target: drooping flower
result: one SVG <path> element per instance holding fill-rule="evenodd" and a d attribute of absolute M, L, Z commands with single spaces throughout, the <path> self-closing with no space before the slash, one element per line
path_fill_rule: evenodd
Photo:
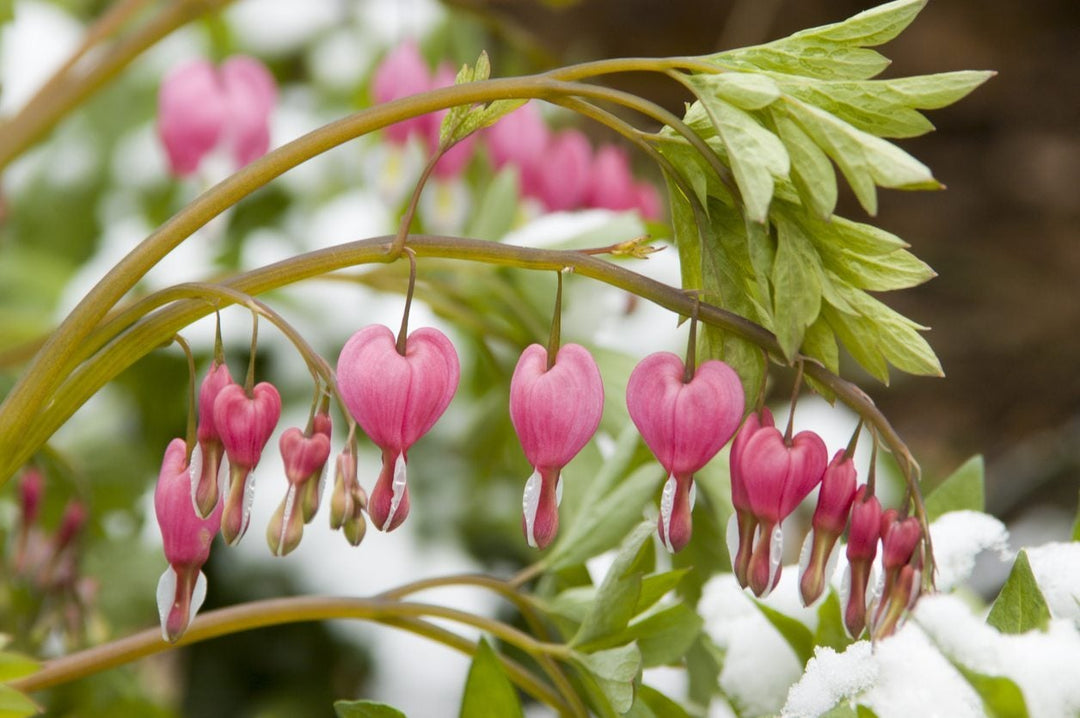
<path fill-rule="evenodd" d="M 721 361 L 710 360 L 698 365 L 692 379 L 685 382 L 685 368 L 681 358 L 669 352 L 659 352 L 646 357 L 633 370 L 627 385 L 627 404 L 630 416 L 648 446 L 668 474 L 662 493 L 658 528 L 661 539 L 670 552 L 680 551 L 689 541 L 691 534 L 691 512 L 693 504 L 693 474 L 701 469 L 732 437 L 741 420 L 745 401 L 741 381 L 732 368 Z"/>
<path fill-rule="evenodd" d="M 289 486 L 285 496 L 270 520 L 267 530 L 268 544 L 275 555 L 282 556 L 288 554 L 298 546 L 302 538 L 304 524 L 308 519 L 303 509 L 304 497 L 311 486 L 315 487 L 312 496 L 316 497 L 315 502 L 309 510 L 312 516 L 317 508 L 318 485 L 322 482 L 323 472 L 330 453 L 330 434 L 314 430 L 306 434 L 299 428 L 293 427 L 284 431 L 279 440 L 279 445 Z"/>
<path fill-rule="evenodd" d="M 729 521 L 728 538 L 729 553 L 732 557 L 733 571 L 743 589 L 749 585 L 748 574 L 754 539 L 758 525 L 758 520 L 750 503 L 747 485 L 747 478 L 743 472 L 741 457 L 747 443 L 752 435 L 763 427 L 774 427 L 774 420 L 771 411 L 764 406 L 760 411 L 749 415 L 733 441 L 729 457 L 730 476 L 734 514 Z"/>
<path fill-rule="evenodd" d="M 898 625 L 903 612 L 916 601 L 918 590 L 919 558 L 914 554 L 922 536 L 922 530 L 917 518 L 913 516 L 901 518 L 897 509 L 888 509 L 882 513 L 880 528 L 882 548 L 882 566 L 884 573 L 884 581 L 870 627 L 875 638 L 882 637 L 893 631 Z"/>
<path fill-rule="evenodd" d="M 200 387 L 198 401 L 198 412 L 197 445 L 191 459 L 191 485 L 192 501 L 198 514 L 204 518 L 210 515 L 219 503 L 225 477 L 222 467 L 224 448 L 214 418 L 214 402 L 223 388 L 234 383 L 226 365 L 215 361 L 209 370 Z"/>
<path fill-rule="evenodd" d="M 379 530 L 390 531 L 397 527 L 408 513 L 409 501 L 406 480 L 407 453 L 409 448 L 432 427 L 448 406 L 457 388 L 460 372 L 458 357 L 449 339 L 435 328 L 422 328 L 408 335 L 404 355 L 397 353 L 394 334 L 384 325 L 371 325 L 355 333 L 344 345 L 337 362 L 338 389 L 347 408 L 363 430 L 382 451 L 383 467 L 370 496 L 369 514 Z"/>
<path fill-rule="evenodd" d="M 192 508 L 185 441 L 178 438 L 171 441 L 165 452 L 155 492 L 155 512 L 162 536 L 165 555 L 169 565 L 159 581 L 156 593 L 163 638 L 173 643 L 183 634 L 204 600 L 206 592 L 206 579 L 201 570 L 208 558 L 213 537 L 220 528 L 223 508 L 219 503 L 207 518 L 200 518 Z"/>
<path fill-rule="evenodd" d="M 750 588 L 760 597 L 768 594 L 779 580 L 783 538 L 780 524 L 820 482 L 828 461 L 826 445 L 815 432 L 801 431 L 789 440 L 775 427 L 761 427 L 749 437 L 741 452 L 740 467 L 750 506 L 758 522 L 757 539 L 749 563 L 747 577 Z"/>
<path fill-rule="evenodd" d="M 205 156 L 217 147 L 230 154 L 237 168 L 265 154 L 269 146 L 269 117 L 277 100 L 277 87 L 273 76 L 261 62 L 248 56 L 237 55 L 228 59 L 217 69 L 206 60 L 198 60 L 174 68 L 161 83 L 158 101 L 158 131 L 174 174 L 184 176 L 194 173 Z"/>
<path fill-rule="evenodd" d="M 586 203 L 592 207 L 621 211 L 636 208 L 638 203 L 638 196 L 626 150 L 612 145 L 606 145 L 598 148 L 594 157 Z"/>
<path fill-rule="evenodd" d="M 858 638 L 866 626 L 866 612 L 872 597 L 867 594 L 873 562 L 876 557 L 880 533 L 882 509 L 877 497 L 869 494 L 865 485 L 858 488 L 851 509 L 847 548 L 848 569 L 844 579 L 842 598 L 845 627 L 851 637 Z"/>
<path fill-rule="evenodd" d="M 584 134 L 577 130 L 567 129 L 556 134 L 549 144 L 545 159 L 535 179 L 535 187 L 530 186 L 531 179 L 524 176 L 526 191 L 533 191 L 548 211 L 565 211 L 579 208 L 584 203 L 591 179 L 591 168 L 592 148 Z"/>
<path fill-rule="evenodd" d="M 383 103 L 428 91 L 431 87 L 431 79 L 428 67 L 416 43 L 410 40 L 402 43 L 385 55 L 374 71 L 371 84 L 372 99 L 377 103 Z M 413 135 L 425 140 L 429 137 L 432 120 L 431 116 L 425 115 L 399 122 L 387 127 L 385 131 L 387 139 L 394 143 L 403 144 Z"/>
<path fill-rule="evenodd" d="M 498 170 L 508 165 L 517 167 L 522 176 L 522 184 L 525 185 L 525 175 L 533 175 L 544 161 L 551 134 L 536 103 L 530 101 L 506 115 L 485 131 L 485 141 L 494 166 Z"/>
<path fill-rule="evenodd" d="M 247 530 L 254 493 L 253 471 L 260 459 L 262 451 L 272 434 L 281 413 L 281 398 L 275 387 L 266 381 L 254 385 L 250 397 L 241 385 L 231 384 L 220 390 L 214 403 L 214 420 L 229 461 L 229 489 L 224 504 L 224 515 L 222 521 L 222 534 L 229 546 L 237 543 Z"/>
<path fill-rule="evenodd" d="M 577 344 L 565 344 L 558 351 L 553 365 L 548 369 L 548 349 L 534 343 L 525 349 L 518 361 L 510 384 L 510 416 L 528 461 L 534 470 L 526 484 L 523 497 L 523 529 L 529 545 L 535 548 L 545 548 L 555 536 L 558 524 L 557 508 L 561 491 L 561 469 L 588 443 L 599 425 L 603 410 L 604 391 L 599 369 L 589 351 Z"/>
<path fill-rule="evenodd" d="M 801 560 L 800 594 L 804 605 L 811 605 L 822 595 L 827 579 L 832 573 L 831 569 L 834 546 L 847 525 L 851 506 L 856 490 L 856 472 L 852 458 L 845 450 L 839 450 L 825 470 L 821 483 L 811 529 L 804 543 Z"/>
<path fill-rule="evenodd" d="M 366 532 L 366 523 L 363 513 L 367 508 L 368 498 L 357 478 L 357 458 L 348 444 L 336 461 L 335 484 L 331 499 L 330 516 L 330 525 L 332 529 L 342 529 L 347 541 L 354 546 L 359 545 Z"/>

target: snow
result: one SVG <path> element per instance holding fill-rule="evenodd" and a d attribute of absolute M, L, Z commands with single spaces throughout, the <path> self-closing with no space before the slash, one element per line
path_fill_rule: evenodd
<path fill-rule="evenodd" d="M 1033 573 L 1053 616 L 1062 619 L 1080 619 L 1080 541 L 1070 543 L 1049 543 L 1035 547 L 1028 547 L 1026 551 Z"/>
<path fill-rule="evenodd" d="M 879 678 L 880 667 L 871 654 L 871 644 L 867 641 L 859 641 L 848 647 L 844 652 L 840 653 L 829 647 L 817 647 L 814 657 L 808 662 L 804 676 L 789 691 L 782 715 L 786 718 L 810 718 L 826 712 L 842 700 L 853 698 L 872 686 Z"/>
<path fill-rule="evenodd" d="M 948 591 L 958 586 L 970 577 L 974 569 L 977 556 L 984 551 L 994 551 L 1003 560 L 1008 559 L 1008 531 L 1002 522 L 987 514 L 974 511 L 957 511 L 944 514 L 931 524 L 930 529 L 937 569 L 936 584 L 939 591 Z"/>

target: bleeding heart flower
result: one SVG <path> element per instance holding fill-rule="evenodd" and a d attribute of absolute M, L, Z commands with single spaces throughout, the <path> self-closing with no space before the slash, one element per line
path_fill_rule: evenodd
<path fill-rule="evenodd" d="M 710 360 L 698 365 L 693 378 L 686 383 L 684 364 L 678 356 L 667 351 L 646 356 L 633 371 L 627 384 L 627 404 L 631 418 L 649 447 L 669 475 L 662 493 L 658 528 L 661 539 L 670 552 L 681 550 L 690 541 L 693 479 L 692 475 L 703 467 L 732 437 L 741 420 L 745 400 L 740 379 L 731 367 L 721 361 Z"/>
<path fill-rule="evenodd" d="M 295 549 L 302 539 L 303 526 L 308 520 L 301 506 L 309 486 L 317 486 L 322 482 L 324 470 L 330 453 L 330 438 L 328 433 L 313 430 L 308 435 L 296 426 L 285 431 L 279 439 L 279 445 L 289 486 L 285 496 L 270 520 L 267 530 L 268 543 L 274 555 L 283 556 Z M 317 500 L 311 511 L 312 517 L 318 505 Z M 318 487 L 313 495 L 318 496 Z"/>
<path fill-rule="evenodd" d="M 214 402 L 223 388 L 234 383 L 226 364 L 215 362 L 209 370 L 200 387 L 198 401 L 198 414 L 197 443 L 191 459 L 191 487 L 192 501 L 198 514 L 204 518 L 210 515 L 218 505 L 225 477 L 222 467 L 224 448 L 214 420 Z"/>
<path fill-rule="evenodd" d="M 593 162 L 587 204 L 592 207 L 621 211 L 637 208 L 639 198 L 626 152 L 621 148 L 611 145 L 606 145 L 597 149 Z"/>
<path fill-rule="evenodd" d="M 208 558 L 213 538 L 220 528 L 223 508 L 219 503 L 207 518 L 198 517 L 191 504 L 189 476 L 185 442 L 178 438 L 171 441 L 165 452 L 155 492 L 155 512 L 162 536 L 165 556 L 170 565 L 159 581 L 156 594 L 163 637 L 170 642 L 176 641 L 183 633 L 203 602 L 206 592 L 206 579 L 200 570 Z"/>
<path fill-rule="evenodd" d="M 588 443 L 599 425 L 603 410 L 604 391 L 599 370 L 590 353 L 578 344 L 566 344 L 558 350 L 554 364 L 548 369 L 548 350 L 538 343 L 526 347 L 518 362 L 510 384 L 510 416 L 523 449 L 534 471 L 526 483 L 523 499 L 523 528 L 529 545 L 535 548 L 545 548 L 555 536 L 558 524 L 557 508 L 561 494 L 561 469 Z"/>
<path fill-rule="evenodd" d="M 759 413 L 750 413 L 733 441 L 729 460 L 732 501 L 735 512 L 729 521 L 727 533 L 727 541 L 735 575 L 741 586 L 745 589 L 749 584 L 748 573 L 758 521 L 750 503 L 747 485 L 747 479 L 743 472 L 741 458 L 747 442 L 761 427 L 774 427 L 774 419 L 770 410 L 763 407 Z"/>
<path fill-rule="evenodd" d="M 252 473 L 260 460 L 262 451 L 269 440 L 280 417 L 281 399 L 275 387 L 267 382 L 261 382 L 253 387 L 250 398 L 242 386 L 235 384 L 228 385 L 219 392 L 214 403 L 214 420 L 229 461 L 229 490 L 225 501 L 222 533 L 228 545 L 235 545 L 247 530 L 254 493 L 254 481 Z"/>
<path fill-rule="evenodd" d="M 823 593 L 828 576 L 832 575 L 833 550 L 848 521 L 851 506 L 856 490 L 856 471 L 852 459 L 845 450 L 839 450 L 824 472 L 812 521 L 812 528 L 805 541 L 800 559 L 800 593 L 804 605 L 808 606 L 816 601 Z"/>
<path fill-rule="evenodd" d="M 407 450 L 432 427 L 448 406 L 456 390 L 460 376 L 458 357 L 449 339 L 435 328 L 422 328 L 408 335 L 404 356 L 397 352 L 394 334 L 384 325 L 372 325 L 358 331 L 344 345 L 337 363 L 337 376 L 339 392 L 349 411 L 372 441 L 382 449 L 383 468 L 370 496 L 369 513 L 376 526 L 385 532 L 395 529 L 408 514 L 409 505 L 406 477 Z"/>
<path fill-rule="evenodd" d="M 828 460 L 826 446 L 818 435 L 810 431 L 799 432 L 788 442 L 776 427 L 762 427 L 749 438 L 741 450 L 740 467 L 750 506 L 758 522 L 758 538 L 751 557 L 747 576 L 751 589 L 760 597 L 767 595 L 779 580 L 782 554 L 782 540 L 781 523 L 820 482 Z"/>
<path fill-rule="evenodd" d="M 366 522 L 362 512 L 367 509 L 368 501 L 367 495 L 359 484 L 357 478 L 357 459 L 350 447 L 346 446 L 336 461 L 335 484 L 331 499 L 330 518 L 330 527 L 335 530 L 341 528 L 347 540 L 354 546 L 359 545 L 366 532 Z"/>
<path fill-rule="evenodd" d="M 230 58 L 218 69 L 203 59 L 177 67 L 163 80 L 159 93 L 158 131 L 167 153 L 173 173 L 181 177 L 195 172 L 205 155 L 219 147 L 228 151 L 232 156 L 236 166 L 240 167 L 265 154 L 269 146 L 269 118 L 277 99 L 277 90 L 274 78 L 262 63 L 250 57 L 237 55 Z"/>
<path fill-rule="evenodd" d="M 371 84 L 372 99 L 377 103 L 383 103 L 428 91 L 431 87 L 430 71 L 415 42 L 407 41 L 399 45 L 384 57 L 374 71 Z M 426 140 L 429 135 L 433 119 L 429 114 L 396 123 L 385 129 L 386 138 L 395 143 L 404 144 L 411 136 L 415 135 Z"/>
<path fill-rule="evenodd" d="M 852 506 L 846 553 L 849 565 L 844 580 L 842 593 L 845 627 L 851 638 L 858 638 L 866 626 L 866 612 L 872 597 L 867 594 L 873 562 L 877 554 L 881 523 L 882 508 L 877 498 L 872 495 L 867 496 L 867 486 L 858 487 Z"/>
<path fill-rule="evenodd" d="M 549 143 L 544 162 L 535 177 L 523 175 L 523 188 L 538 197 L 549 211 L 565 211 L 579 208 L 586 199 L 591 179 L 592 148 L 584 134 L 577 130 L 567 129 L 556 134 Z"/>

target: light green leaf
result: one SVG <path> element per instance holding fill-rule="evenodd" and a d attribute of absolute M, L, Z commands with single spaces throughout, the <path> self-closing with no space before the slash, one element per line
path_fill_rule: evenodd
<path fill-rule="evenodd" d="M 342 700 L 334 702 L 334 708 L 338 718 L 407 718 L 403 712 L 393 707 L 383 703 L 367 700 L 346 701 Z"/>
<path fill-rule="evenodd" d="M 906 96 L 890 91 L 887 81 L 818 80 L 806 78 L 787 77 L 778 80 L 783 92 L 790 97 L 820 108 L 859 129 L 879 137 L 900 138 L 916 137 L 933 130 L 933 126 L 927 118 L 908 105 Z"/>
<path fill-rule="evenodd" d="M 702 633 L 687 653 L 685 658 L 688 685 L 687 694 L 689 699 L 693 702 L 700 705 L 708 705 L 715 694 L 719 693 L 719 677 L 723 664 L 723 651 L 717 647 L 710 637 L 706 634 Z"/>
<path fill-rule="evenodd" d="M 889 381 L 888 365 L 876 345 L 876 331 L 872 324 L 861 315 L 837 310 L 831 302 L 822 306 L 822 315 L 853 358 L 872 376 L 887 385 Z"/>
<path fill-rule="evenodd" d="M 821 218 L 826 219 L 832 215 L 837 201 L 838 189 L 835 171 L 827 156 L 815 142 L 785 113 L 773 111 L 772 116 L 780 138 L 786 146 L 791 159 L 792 167 L 791 178 L 804 204 Z"/>
<path fill-rule="evenodd" d="M 830 372 L 838 373 L 839 367 L 839 354 L 838 347 L 834 332 L 821 315 L 806 330 L 802 344 L 802 350 L 806 355 L 819 360 Z"/>
<path fill-rule="evenodd" d="M 676 587 L 690 569 L 683 568 L 645 576 L 642 581 L 641 589 L 634 613 L 637 615 L 651 607 L 665 595 Z"/>
<path fill-rule="evenodd" d="M 468 674 L 460 714 L 461 718 L 510 718 L 524 716 L 517 692 L 505 673 L 496 653 L 486 640 L 482 638 Z"/>
<path fill-rule="evenodd" d="M 991 676 L 975 672 L 955 663 L 956 667 L 978 694 L 983 703 L 984 709 L 988 718 L 1028 718 L 1029 714 L 1022 691 L 1014 681 L 1004 676 Z"/>
<path fill-rule="evenodd" d="M 652 667 L 671 664 L 680 660 L 700 635 L 703 625 L 703 620 L 697 613 L 684 603 L 677 603 L 631 624 L 621 635 L 628 640 L 636 640 L 642 656 L 642 667 Z"/>
<path fill-rule="evenodd" d="M 0 652 L 0 683 L 6 683 L 29 675 L 40 669 L 40 663 L 28 656 L 13 652 Z"/>
<path fill-rule="evenodd" d="M 844 21 L 796 33 L 793 38 L 813 38 L 826 40 L 842 44 L 871 47 L 883 44 L 894 38 L 912 22 L 925 5 L 927 0 L 896 0 L 861 12 Z"/>
<path fill-rule="evenodd" d="M 641 589 L 642 574 L 629 571 L 645 543 L 652 536 L 653 528 L 652 522 L 642 522 L 622 543 L 619 553 L 597 590 L 594 602 L 570 644 L 574 646 L 581 646 L 621 631 L 634 615 Z"/>
<path fill-rule="evenodd" d="M 992 606 L 986 622 L 1003 633 L 1017 634 L 1036 629 L 1045 630 L 1051 617 L 1048 605 L 1036 581 L 1025 551 L 1020 551 L 1005 584 Z"/>
<path fill-rule="evenodd" d="M 806 329 L 817 319 L 821 304 L 822 290 L 822 271 L 820 257 L 800 227 L 779 215 L 776 219 L 778 243 L 772 277 L 774 293 L 773 305 L 774 331 L 783 351 L 789 359 L 794 357 L 801 346 Z"/>
<path fill-rule="evenodd" d="M 760 302 L 762 307 L 771 307 L 773 303 L 772 296 L 771 278 L 775 262 L 776 248 L 776 243 L 769 230 L 768 225 L 747 220 L 744 224 L 746 235 L 746 241 L 747 251 L 760 296 Z M 773 322 L 766 322 L 766 326 L 771 326 Z"/>
<path fill-rule="evenodd" d="M 617 712 L 624 713 L 630 709 L 633 703 L 634 689 L 633 683 L 641 667 L 641 655 L 637 646 L 632 643 L 621 647 L 585 654 L 575 652 L 574 657 L 579 666 L 589 673 Z"/>
<path fill-rule="evenodd" d="M 476 62 L 469 81 L 481 81 L 489 79 L 491 70 L 490 61 L 488 54 L 482 50 Z"/>
<path fill-rule="evenodd" d="M 950 105 L 960 100 L 997 73 L 990 71 L 957 71 L 927 75 L 900 78 L 883 81 L 890 90 L 903 96 L 908 106 L 923 109 L 936 109 Z"/>
<path fill-rule="evenodd" d="M 932 521 L 944 514 L 953 511 L 968 510 L 981 512 L 985 510 L 984 463 L 982 455 L 975 455 L 969 459 L 952 474 L 941 482 L 926 498 L 925 504 L 928 521 Z"/>
<path fill-rule="evenodd" d="M 507 166 L 497 173 L 487 186 L 482 195 L 466 231 L 464 235 L 480 239 L 499 240 L 513 227 L 518 211 L 519 188 L 518 173 L 515 168 Z"/>
<path fill-rule="evenodd" d="M 42 709 L 31 699 L 10 686 L 0 685 L 0 718 L 22 718 L 42 713 Z"/>
<path fill-rule="evenodd" d="M 794 75 L 826 79 L 864 79 L 876 76 L 890 64 L 889 60 L 874 50 L 848 46 L 812 38 L 787 38 L 767 44 L 725 52 L 709 59 L 721 67 L 749 72 L 760 69 Z"/>
<path fill-rule="evenodd" d="M 757 73 L 730 72 L 710 75 L 694 75 L 690 80 L 703 92 L 710 93 L 743 110 L 756 110 L 767 106 L 779 98 L 781 94 L 779 86 L 771 77 Z"/>
<path fill-rule="evenodd" d="M 682 288 L 702 288 L 702 250 L 699 231 L 694 217 L 694 213 L 689 201 L 671 179 L 667 177 L 667 185 L 674 238 L 679 257 Z"/>
<path fill-rule="evenodd" d="M 852 642 L 845 630 L 840 599 L 836 591 L 830 589 L 825 599 L 817 609 L 818 625 L 814 635 L 814 644 L 820 646 L 826 646 L 842 653 Z"/>
<path fill-rule="evenodd" d="M 766 618 L 781 635 L 792 649 L 801 665 L 805 667 L 806 663 L 813 657 L 814 645 L 814 637 L 809 628 L 797 620 L 786 615 L 754 599 L 754 603 Z"/>

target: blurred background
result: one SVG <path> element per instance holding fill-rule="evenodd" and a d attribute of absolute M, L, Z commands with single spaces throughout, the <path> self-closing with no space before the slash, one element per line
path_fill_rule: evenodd
<path fill-rule="evenodd" d="M 876 224 L 904 238 L 941 276 L 921 287 L 885 296 L 890 305 L 933 330 L 928 337 L 945 367 L 945 380 L 894 375 L 891 388 L 849 369 L 906 439 L 933 484 L 977 452 L 986 456 L 988 510 L 1008 522 L 1017 546 L 1068 537 L 1080 485 L 1080 76 L 1080 6 L 1071 1 L 932 0 L 912 26 L 882 51 L 894 61 L 885 76 L 967 69 L 996 69 L 998 76 L 954 107 L 929 113 L 937 132 L 899 144 L 931 167 L 949 190 L 938 193 L 883 192 Z M 153 130 L 157 86 L 170 66 L 195 56 L 249 53 L 268 63 L 281 87 L 272 147 L 370 103 L 368 85 L 375 62 L 404 39 L 416 39 L 428 61 L 472 62 L 482 48 L 491 55 L 495 75 L 519 74 L 606 56 L 697 54 L 765 41 L 849 16 L 876 3 L 844 0 L 547 0 L 306 0 L 238 0 L 223 12 L 172 34 L 58 126 L 48 139 L 3 170 L 0 212 L 0 393 L 8 389 L 40 336 L 127 250 L 215 179 L 214 169 L 192 180 L 172 181 Z M 411 459 L 416 506 L 440 506 L 440 512 L 418 512 L 392 539 L 374 530 L 355 551 L 320 524 L 287 560 L 271 559 L 260 534 L 280 496 L 268 467 L 252 533 L 238 551 L 216 551 L 207 569 L 211 588 L 206 608 L 300 592 L 367 594 L 419 576 L 473 569 L 509 571 L 528 562 L 514 508 L 528 470 L 502 412 L 516 351 L 546 333 L 553 287 L 507 272 L 472 273 L 432 262 L 422 276 L 421 294 L 445 299 L 414 319 L 414 327 L 451 317 L 471 328 L 453 337 L 468 361 L 461 391 L 468 396 Z M 147 499 L 167 440 L 183 432 L 187 367 L 176 349 L 155 352 L 128 371 L 56 437 L 56 450 L 37 461 L 47 474 L 42 530 L 55 533 L 73 499 L 90 507 L 77 566 L 43 602 L 35 587 L 13 581 L 0 607 L 0 631 L 54 653 L 154 624 L 153 587 L 164 565 Z M 50 697 L 49 715 L 108 715 L 323 716 L 334 698 L 374 694 L 420 715 L 451 714 L 466 663 L 446 651 L 368 628 L 333 624 L 258 631 L 208 643 L 74 685 Z M 298 252 L 392 231 L 401 198 L 376 141 L 360 141 L 330 153 L 257 193 L 183 246 L 141 289 L 264 264 Z M 109 3 L 95 0 L 16 1 L 14 20 L 0 28 L 0 114 L 13 115 Z M 273 305 L 310 332 L 309 340 L 330 359 L 350 332 L 374 320 L 395 324 L 404 277 L 397 268 L 384 268 L 343 283 L 276 292 Z M 605 376 L 626 376 L 636 356 L 682 341 L 670 315 L 627 305 L 622 296 L 568 283 L 566 337 L 596 344 Z M 589 236 L 597 245 L 647 231 L 666 238 L 663 223 L 585 211 L 571 220 L 506 219 L 512 241 L 557 246 Z M 281 427 L 303 423 L 310 390 L 301 361 L 268 331 L 260 350 L 260 374 L 277 382 L 289 405 Z M 450 199 L 420 220 L 469 233 L 469 214 L 485 197 L 447 187 Z M 636 75 L 621 85 L 681 113 L 686 98 L 678 85 Z M 227 351 L 235 377 L 246 364 L 249 317 L 238 312 L 224 316 Z M 202 322 L 186 332 L 205 367 L 212 347 L 213 323 Z M 650 258 L 646 272 L 677 283 L 673 251 Z M 610 432 L 622 421 L 621 388 L 608 384 Z M 839 214 L 866 219 L 842 184 Z M 16 524 L 17 503 L 9 490 L 1 507 L 4 527 Z M 594 448 L 574 470 L 593 471 L 602 458 Z M 373 453 L 362 458 L 361 471 L 372 477 L 378 466 Z M 491 177 L 471 167 L 474 188 Z M 587 127 L 596 145 L 614 139 Z M 415 655 L 423 651 L 426 674 L 417 674 Z M 569 125 L 571 118 L 552 112 L 552 125 Z M 990 571 L 984 590 L 1002 578 Z"/>

